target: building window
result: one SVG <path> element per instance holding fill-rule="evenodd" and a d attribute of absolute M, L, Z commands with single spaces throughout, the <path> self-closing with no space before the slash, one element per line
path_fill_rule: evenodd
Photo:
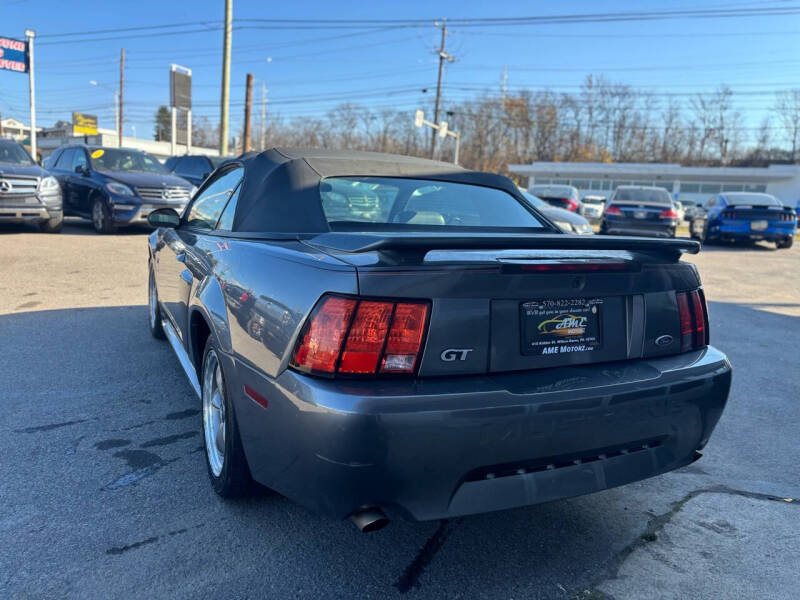
<path fill-rule="evenodd" d="M 567 179 L 553 179 L 551 183 L 554 185 L 570 185 L 569 180 Z"/>
<path fill-rule="evenodd" d="M 649 181 L 635 181 L 633 185 L 647 187 L 651 187 L 653 186 L 653 182 Z"/>
<path fill-rule="evenodd" d="M 766 184 L 748 184 L 744 186 L 744 191 L 749 192 L 762 193 L 766 193 Z"/>
<path fill-rule="evenodd" d="M 671 182 L 657 181 L 659 182 L 655 182 L 655 187 L 659 187 L 671 192 L 673 191 L 674 184 L 675 183 Z"/>
<path fill-rule="evenodd" d="M 535 177 L 532 182 L 531 185 L 549 185 L 552 181 L 548 178 L 543 178 Z"/>
<path fill-rule="evenodd" d="M 743 191 L 744 186 L 741 184 L 722 184 L 722 192 L 739 192 Z"/>
<path fill-rule="evenodd" d="M 703 183 L 700 187 L 700 193 L 715 194 L 720 193 L 721 189 L 721 184 L 707 183 Z"/>
<path fill-rule="evenodd" d="M 573 186 L 579 189 L 590 189 L 590 183 L 588 180 L 578 179 L 573 179 L 571 183 Z"/>
<path fill-rule="evenodd" d="M 611 190 L 611 181 L 609 180 L 604 180 L 602 183 L 602 189 L 605 190 Z"/>
<path fill-rule="evenodd" d="M 619 180 L 615 180 L 612 182 L 612 186 L 615 190 L 618 187 L 622 186 L 631 185 L 631 181 Z"/>
<path fill-rule="evenodd" d="M 700 184 L 698 183 L 681 182 L 680 189 L 681 193 L 700 193 Z"/>

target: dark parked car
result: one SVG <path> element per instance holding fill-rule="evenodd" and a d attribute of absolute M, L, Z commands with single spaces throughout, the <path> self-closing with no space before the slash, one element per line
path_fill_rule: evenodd
<path fill-rule="evenodd" d="M 121 226 L 147 224 L 147 215 L 156 208 L 171 207 L 180 212 L 185 206 L 194 190 L 193 186 L 185 180 L 170 174 L 156 158 L 146 153 L 134 149 L 100 147 L 78 144 L 60 147 L 49 160 L 51 170 L 62 186 L 64 198 L 64 213 L 91 219 L 96 231 L 100 233 L 111 233 Z"/>
<path fill-rule="evenodd" d="M 535 196 L 554 206 L 571 212 L 575 212 L 582 215 L 584 210 L 577 188 L 566 185 L 533 185 L 528 191 Z"/>
<path fill-rule="evenodd" d="M 0 223 L 38 223 L 41 231 L 49 233 L 57 233 L 61 231 L 63 219 L 61 189 L 56 179 L 45 170 L 37 165 L 21 145 L 13 140 L 0 138 Z"/>
<path fill-rule="evenodd" d="M 526 200 L 540 212 L 547 217 L 565 233 L 572 233 L 582 235 L 589 235 L 594 233 L 590 223 L 587 219 L 580 215 L 551 205 L 526 191 L 520 190 Z"/>
<path fill-rule="evenodd" d="M 700 250 L 695 241 L 564 235 L 528 204 L 512 181 L 499 175 L 467 171 L 450 164 L 382 154 L 309 150 L 274 149 L 228 162 L 207 179 L 182 216 L 170 208 L 152 212 L 149 221 L 159 228 L 149 236 L 149 326 L 154 337 L 167 337 L 202 404 L 205 457 L 212 487 L 224 498 L 245 492 L 251 478 L 310 508 L 340 518 L 350 516 L 364 532 L 381 527 L 390 515 L 430 520 L 521 506 L 602 490 L 676 469 L 697 460 L 726 404 L 732 371 L 724 354 L 709 345 L 707 311 L 697 270 L 679 257 Z"/>
<path fill-rule="evenodd" d="M 678 215 L 669 192 L 659 187 L 631 186 L 619 186 L 614 192 L 604 211 L 600 232 L 605 234 L 640 235 L 674 238 L 678 221 Z"/>
<path fill-rule="evenodd" d="M 763 240 L 775 242 L 777 248 L 788 248 L 792 246 L 797 227 L 797 215 L 794 209 L 784 205 L 774 196 L 762 193 L 734 192 L 720 194 L 710 200 L 705 211 L 697 211 L 690 225 L 690 233 L 693 238 L 709 243 L 719 241 L 739 242 L 743 241 L 752 242 Z"/>
<path fill-rule="evenodd" d="M 228 158 L 216 156 L 196 155 L 185 155 L 183 156 L 174 156 L 167 159 L 165 165 L 167 170 L 189 181 L 196 186 L 200 185 L 208 175 L 224 162 Z"/>

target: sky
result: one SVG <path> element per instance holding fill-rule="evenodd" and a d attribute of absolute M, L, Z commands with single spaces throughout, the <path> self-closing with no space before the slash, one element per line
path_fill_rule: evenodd
<path fill-rule="evenodd" d="M 266 89 L 266 112 L 288 118 L 320 116 L 335 105 L 348 100 L 375 109 L 389 107 L 410 111 L 431 106 L 436 84 L 440 30 L 434 25 L 437 19 L 518 17 L 674 10 L 745 10 L 769 7 L 800 8 L 800 1 L 617 1 L 528 2 L 452 0 L 274 2 L 234 0 L 231 84 L 231 135 L 241 135 L 246 73 L 254 73 L 254 120 L 261 112 L 262 84 Z M 475 26 L 450 24 L 446 48 L 455 59 L 445 67 L 443 106 L 484 93 L 499 94 L 504 67 L 510 93 L 521 89 L 575 91 L 589 73 L 679 99 L 726 84 L 731 87 L 750 139 L 775 100 L 774 91 L 800 87 L 800 13 L 707 19 L 681 17 L 644 21 Z M 119 86 L 119 53 L 125 47 L 125 135 L 152 137 L 155 109 L 169 101 L 169 63 L 178 63 L 193 70 L 194 120 L 205 115 L 215 125 L 219 119 L 223 0 L 196 0 L 190 3 L 143 0 L 132 2 L 104 1 L 0 0 L 0 36 L 22 39 L 25 28 L 35 29 L 37 125 L 52 126 L 57 119 L 70 120 L 72 111 L 98 114 L 101 127 L 114 128 L 113 92 Z M 28 79 L 24 74 L 0 70 L 0 114 L 28 122 Z M 420 19 L 413 26 L 287 23 L 260 22 L 252 19 Z M 152 28 L 80 35 L 84 32 L 138 27 Z M 91 86 L 92 79 L 107 87 Z"/>

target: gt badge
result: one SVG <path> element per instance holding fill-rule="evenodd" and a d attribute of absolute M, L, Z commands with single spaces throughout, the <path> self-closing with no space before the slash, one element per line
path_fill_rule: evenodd
<path fill-rule="evenodd" d="M 447 349 L 443 351 L 440 356 L 441 360 L 447 362 L 459 361 L 463 361 L 467 359 L 467 354 L 474 350 L 470 348 L 468 349 Z"/>

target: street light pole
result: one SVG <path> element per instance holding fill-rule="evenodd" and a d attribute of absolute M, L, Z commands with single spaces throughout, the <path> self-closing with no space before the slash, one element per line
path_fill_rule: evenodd
<path fill-rule="evenodd" d="M 104 84 L 102 84 L 94 80 L 89 80 L 90 85 L 98 87 L 102 87 L 112 93 L 114 98 L 114 107 L 115 125 L 115 129 L 118 133 L 121 129 L 120 125 L 119 104 L 119 96 L 118 91 Z"/>
<path fill-rule="evenodd" d="M 35 161 L 38 161 L 37 152 L 36 120 L 35 99 L 34 53 L 34 39 L 36 35 L 35 31 L 31 29 L 25 29 L 25 35 L 27 39 L 28 55 L 29 91 L 30 113 L 30 135 L 31 153 Z"/>
<path fill-rule="evenodd" d="M 220 155 L 224 156 L 228 154 L 228 137 L 229 103 L 231 46 L 233 7 L 233 0 L 225 0 L 225 18 L 224 25 L 222 78 L 221 101 L 220 128 L 220 138 L 219 143 Z"/>

